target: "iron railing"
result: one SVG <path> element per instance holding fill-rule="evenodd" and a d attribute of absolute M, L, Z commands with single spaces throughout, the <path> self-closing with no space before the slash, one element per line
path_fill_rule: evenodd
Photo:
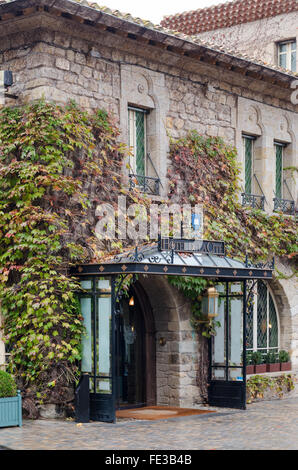
<path fill-rule="evenodd" d="M 141 192 L 152 195 L 159 195 L 160 191 L 160 179 L 158 178 L 150 177 L 141 175 L 133 174 L 129 174 L 130 185 L 130 189 L 138 188 Z"/>
<path fill-rule="evenodd" d="M 289 200 L 275 197 L 273 200 L 274 202 L 274 211 L 279 212 L 281 212 L 290 215 L 295 215 L 295 204 L 294 200 Z"/>
<path fill-rule="evenodd" d="M 242 204 L 243 206 L 247 206 L 258 209 L 263 210 L 264 210 L 265 198 L 265 196 L 249 194 L 247 193 L 242 193 Z"/>

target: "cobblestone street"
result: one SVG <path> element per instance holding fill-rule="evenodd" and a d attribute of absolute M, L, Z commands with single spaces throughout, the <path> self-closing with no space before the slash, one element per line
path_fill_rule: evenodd
<path fill-rule="evenodd" d="M 45 420 L 31 421 L 25 420 L 22 428 L 6 428 L 0 429 L 0 446 L 18 450 L 146 450 L 240 450 L 244 449 L 298 450 L 298 396 L 281 400 L 275 400 L 250 404 L 245 411 L 220 409 L 216 413 L 155 421 L 118 421 L 116 425 L 99 423 L 81 424 L 65 420 Z"/>

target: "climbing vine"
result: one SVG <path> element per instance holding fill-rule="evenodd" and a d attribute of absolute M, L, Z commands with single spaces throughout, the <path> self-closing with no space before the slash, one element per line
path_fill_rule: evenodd
<path fill-rule="evenodd" d="M 246 254 L 252 262 L 263 262 L 275 256 L 287 259 L 293 267 L 292 277 L 298 274 L 295 268 L 295 260 L 297 263 L 298 245 L 297 225 L 294 218 L 283 214 L 270 215 L 260 210 L 242 206 L 238 201 L 238 196 L 241 192 L 240 187 L 240 170 L 237 163 L 237 155 L 235 149 L 225 144 L 222 139 L 214 137 L 206 138 L 192 131 L 185 137 L 178 140 L 172 140 L 170 146 L 171 165 L 168 171 L 168 176 L 170 181 L 169 197 L 173 202 L 196 204 L 202 204 L 204 211 L 204 238 L 224 241 L 227 255 L 244 261 Z M 198 322 L 202 319 L 199 296 L 207 286 L 207 281 L 184 277 L 178 277 L 174 279 L 169 278 L 169 282 L 183 292 L 184 295 L 192 300 L 193 324 L 198 330 Z M 203 333 L 207 337 L 215 333 L 218 322 L 212 320 L 204 326 Z"/>
<path fill-rule="evenodd" d="M 297 258 L 298 252 L 298 244 L 297 225 L 294 217 L 278 213 L 270 215 L 264 211 L 242 206 L 238 201 L 238 196 L 241 192 L 240 183 L 240 170 L 237 163 L 236 150 L 230 146 L 225 144 L 222 139 L 215 137 L 205 138 L 192 131 L 188 136 L 177 141 L 172 141 L 170 147 L 171 166 L 168 171 L 170 182 L 169 196 L 171 200 L 178 200 L 182 203 L 202 204 L 204 209 L 204 235 L 207 239 L 224 240 L 227 255 L 236 258 L 244 260 L 246 253 L 252 262 L 266 261 L 274 255 L 294 262 Z"/>
<path fill-rule="evenodd" d="M 10 352 L 9 366 L 17 378 L 19 387 L 23 390 L 24 404 L 30 417 L 36 415 L 36 401 L 59 403 L 71 402 L 73 398 L 73 384 L 79 372 L 78 366 L 81 355 L 80 347 L 83 330 L 77 295 L 79 288 L 77 281 L 68 274 L 69 264 L 94 261 L 108 250 L 121 250 L 121 242 L 99 241 L 93 232 L 96 225 L 95 210 L 98 203 L 106 202 L 116 205 L 116 198 L 120 191 L 125 194 L 121 186 L 120 175 L 125 149 L 117 142 L 118 131 L 103 110 L 90 115 L 78 109 L 74 103 L 62 107 L 41 101 L 24 107 L 2 109 L 0 113 L 0 288 L 1 308 L 4 319 L 5 338 Z M 136 192 L 133 197 L 134 202 L 139 197 Z"/>

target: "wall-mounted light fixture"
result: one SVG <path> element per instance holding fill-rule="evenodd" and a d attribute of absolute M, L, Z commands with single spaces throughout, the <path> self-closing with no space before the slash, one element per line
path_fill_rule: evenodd
<path fill-rule="evenodd" d="M 129 301 L 129 306 L 134 306 L 134 297 L 132 296 Z"/>
<path fill-rule="evenodd" d="M 218 299 L 219 295 L 218 292 L 215 287 L 211 287 L 207 289 L 202 298 L 202 311 L 203 315 L 209 318 L 213 318 L 217 316 L 218 316 Z"/>

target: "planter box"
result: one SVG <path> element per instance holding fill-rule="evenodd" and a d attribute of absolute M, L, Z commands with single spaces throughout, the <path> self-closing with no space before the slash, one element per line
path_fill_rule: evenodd
<path fill-rule="evenodd" d="M 264 373 L 267 371 L 267 364 L 256 364 L 255 367 L 255 374 L 259 374 Z"/>
<path fill-rule="evenodd" d="M 255 365 L 246 365 L 246 374 L 249 375 L 254 374 L 255 370 Z"/>
<path fill-rule="evenodd" d="M 17 426 L 22 426 L 22 400 L 21 395 L 19 390 L 17 396 L 13 397 L 4 398 L 0 398 L 0 427 Z"/>
<path fill-rule="evenodd" d="M 271 363 L 266 365 L 267 367 L 266 371 L 269 372 L 277 372 L 281 370 L 280 367 L 280 363 Z"/>
<path fill-rule="evenodd" d="M 291 370 L 291 362 L 283 362 L 285 363 L 280 363 L 281 368 L 279 369 L 282 371 Z"/>

